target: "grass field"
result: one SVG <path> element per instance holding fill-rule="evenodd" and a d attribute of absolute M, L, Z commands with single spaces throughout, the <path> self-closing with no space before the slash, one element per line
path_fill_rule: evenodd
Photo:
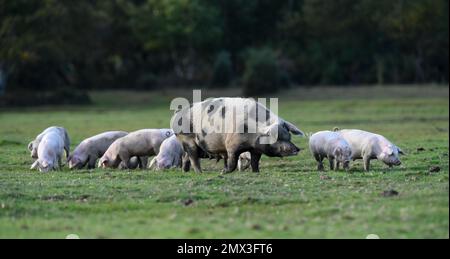
<path fill-rule="evenodd" d="M 449 106 L 448 86 L 383 87 L 354 89 L 328 88 L 290 91 L 282 94 L 280 101 L 280 116 L 294 123 L 307 133 L 335 127 L 364 129 L 385 135 L 407 153 L 400 168 L 387 169 L 379 162 L 373 161 L 373 171 L 364 174 L 361 161 L 353 162 L 351 172 L 317 172 L 315 163 L 308 151 L 303 151 L 299 156 L 281 159 L 262 157 L 261 174 L 248 172 L 219 175 L 222 164 L 203 160 L 204 174 L 184 173 L 176 169 L 167 172 L 100 170 L 69 171 L 66 167 L 62 171 L 43 174 L 29 170 L 32 160 L 25 146 L 42 130 L 50 125 L 62 125 L 68 129 L 73 142 L 72 149 L 83 139 L 103 131 L 117 129 L 130 131 L 143 128 L 168 127 L 170 115 L 169 102 L 176 92 L 152 93 L 114 92 L 92 94 L 94 105 L 84 107 L 45 107 L 30 109 L 0 110 L 0 238 L 63 238 L 72 233 L 84 238 L 364 238 L 369 234 L 376 234 L 383 238 L 449 238 Z M 307 148 L 307 138 L 294 138 L 295 144 Z M 391 188 L 398 192 L 398 196 L 386 197 L 381 194 Z M 440 166 L 440 172 L 429 173 L 431 166 Z M 219 91 L 208 95 L 224 95 Z"/>

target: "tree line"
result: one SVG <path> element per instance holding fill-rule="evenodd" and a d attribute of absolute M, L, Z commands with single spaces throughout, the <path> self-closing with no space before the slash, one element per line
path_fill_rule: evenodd
<path fill-rule="evenodd" d="M 428 82 L 448 83 L 449 74 L 448 31 L 448 0 L 216 0 L 115 0 L 107 1 L 85 0 L 0 0 L 0 70 L 6 90 L 99 89 L 118 89 L 125 88 L 144 89 L 199 86 L 212 87 L 243 86 L 248 96 L 257 91 L 270 91 L 291 85 L 340 85 L 422 83 Z"/>

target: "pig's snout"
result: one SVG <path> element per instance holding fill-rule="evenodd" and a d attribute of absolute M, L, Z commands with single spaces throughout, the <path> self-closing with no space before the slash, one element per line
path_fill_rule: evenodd
<path fill-rule="evenodd" d="M 159 162 L 157 166 L 158 169 L 161 169 L 166 170 L 171 168 L 172 166 L 172 164 L 168 161 L 162 160 L 164 161 Z"/>
<path fill-rule="evenodd" d="M 392 167 L 393 166 L 399 166 L 403 163 L 399 160 L 396 160 L 392 161 L 392 160 L 387 163 L 386 164 Z"/>
<path fill-rule="evenodd" d="M 300 148 L 294 145 L 294 150 L 293 151 L 294 155 L 296 155 L 302 150 Z"/>
<path fill-rule="evenodd" d="M 72 170 L 76 169 L 80 169 L 82 168 L 82 164 L 80 163 L 69 163 L 69 169 Z"/>
<path fill-rule="evenodd" d="M 52 167 L 49 165 L 42 165 L 39 169 L 40 172 L 45 173 L 49 172 L 50 171 Z"/>
<path fill-rule="evenodd" d="M 402 165 L 401 164 L 401 162 L 399 158 L 395 157 L 392 159 L 391 160 L 391 164 L 395 165 L 396 166 Z"/>
<path fill-rule="evenodd" d="M 163 170 L 170 169 L 171 167 L 171 166 L 170 162 L 163 159 L 158 160 L 157 158 L 155 161 L 154 168 L 157 170 Z"/>
<path fill-rule="evenodd" d="M 107 168 L 107 164 L 109 162 L 105 160 L 101 160 L 98 167 L 104 169 L 105 169 Z"/>
<path fill-rule="evenodd" d="M 282 152 L 284 155 L 285 156 L 293 156 L 298 155 L 298 154 L 301 150 L 301 149 L 293 144 L 290 144 L 286 147 L 282 148 Z"/>
<path fill-rule="evenodd" d="M 77 169 L 79 169 L 79 163 L 72 158 L 73 159 L 70 159 L 68 163 L 69 167 L 70 170 Z"/>

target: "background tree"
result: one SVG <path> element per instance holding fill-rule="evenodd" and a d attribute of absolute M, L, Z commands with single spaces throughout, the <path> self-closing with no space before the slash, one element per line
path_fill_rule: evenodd
<path fill-rule="evenodd" d="M 84 0 L 72 1 L 42 0 L 0 0 L 0 61 L 8 91 L 23 90 L 29 91 L 62 89 L 77 90 L 105 88 L 124 88 L 147 89 L 158 87 L 178 87 L 205 86 L 222 76 L 229 77 L 229 71 L 233 71 L 233 81 L 238 85 L 247 80 L 248 75 L 253 73 L 249 54 L 254 50 L 270 49 L 274 54 L 277 68 L 286 82 L 291 82 L 295 85 L 319 85 L 323 84 L 344 85 L 407 83 L 423 83 L 427 82 L 448 83 L 449 59 L 448 44 L 448 0 L 359 0 L 297 0 L 274 1 L 270 0 L 123 0 L 101 1 Z M 226 49 L 230 56 L 221 54 Z"/>

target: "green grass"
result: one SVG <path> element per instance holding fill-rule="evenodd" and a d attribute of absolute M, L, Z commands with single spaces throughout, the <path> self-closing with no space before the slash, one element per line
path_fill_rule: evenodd
<path fill-rule="evenodd" d="M 108 170 L 70 171 L 66 168 L 61 171 L 44 174 L 28 170 L 32 162 L 26 146 L 41 130 L 51 125 L 63 125 L 68 129 L 74 145 L 89 136 L 108 130 L 119 129 L 130 131 L 142 128 L 168 127 L 170 115 L 169 102 L 175 93 L 140 93 L 122 92 L 92 93 L 96 105 L 84 107 L 44 107 L 36 109 L 0 110 L 0 238 L 63 238 L 72 232 L 83 238 L 363 238 L 372 233 L 384 238 L 449 238 L 449 110 L 448 87 L 397 87 L 394 95 L 388 95 L 389 88 L 366 88 L 358 90 L 358 94 L 348 95 L 353 91 L 328 88 L 324 91 L 308 90 L 307 98 L 298 90 L 287 92 L 280 101 L 280 115 L 307 132 L 334 128 L 360 128 L 381 133 L 398 145 L 407 153 L 400 168 L 388 169 L 378 162 L 373 161 L 373 171 L 364 174 L 361 161 L 353 163 L 350 172 L 315 172 L 316 164 L 307 150 L 296 157 L 277 159 L 263 157 L 260 175 L 248 172 L 219 175 L 223 163 L 204 161 L 205 174 L 183 173 L 175 169 L 165 172 Z M 297 145 L 307 149 L 307 138 L 293 138 Z M 383 191 L 392 189 L 398 190 L 399 196 L 383 197 Z M 441 166 L 441 172 L 428 173 L 430 166 Z M 322 98 L 331 92 L 335 100 Z M 426 151 L 417 151 L 420 146 Z"/>

